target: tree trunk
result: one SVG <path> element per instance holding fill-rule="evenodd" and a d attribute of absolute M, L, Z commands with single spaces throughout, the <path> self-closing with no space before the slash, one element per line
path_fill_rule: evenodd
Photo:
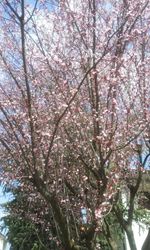
<path fill-rule="evenodd" d="M 150 248 L 150 229 L 149 227 L 149 231 L 147 236 L 142 247 L 142 250 L 149 250 Z"/>
<path fill-rule="evenodd" d="M 127 235 L 127 237 L 129 244 L 131 250 L 137 250 L 136 244 L 135 241 L 133 232 L 131 224 L 130 226 L 127 226 L 125 230 Z"/>

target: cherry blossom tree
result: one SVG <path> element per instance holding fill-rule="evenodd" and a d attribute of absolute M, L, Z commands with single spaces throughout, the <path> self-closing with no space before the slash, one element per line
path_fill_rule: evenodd
<path fill-rule="evenodd" d="M 98 249 L 97 237 L 103 224 L 103 219 L 112 209 L 124 180 L 134 153 L 136 142 L 141 136 L 146 141 L 149 137 L 149 70 L 149 48 L 148 23 L 149 1 L 142 0 L 134 1 L 108 1 L 107 5 L 103 0 L 85 0 L 80 3 L 64 0 L 57 2 L 42 1 L 6 0 L 0 4 L 1 31 L 0 52 L 1 77 L 0 88 L 0 133 L 1 179 L 4 184 L 12 186 L 18 184 L 23 191 L 34 186 L 34 193 L 41 198 L 49 209 L 58 229 L 57 240 L 63 249 L 71 250 L 84 249 Z M 86 211 L 86 224 L 83 220 L 82 210 Z M 142 172 L 140 167 L 139 170 L 140 177 Z"/>

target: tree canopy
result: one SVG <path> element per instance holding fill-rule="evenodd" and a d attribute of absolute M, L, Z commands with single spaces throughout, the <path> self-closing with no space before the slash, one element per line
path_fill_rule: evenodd
<path fill-rule="evenodd" d="M 119 1 L 110 0 L 107 4 L 102 0 L 71 1 L 67 0 L 53 1 L 52 5 L 56 4 L 55 8 L 50 8 L 50 2 L 45 0 L 28 2 L 24 0 L 6 0 L 0 3 L 0 26 L 2 35 L 0 41 L 0 65 L 1 69 L 0 92 L 0 147 L 1 169 L 1 181 L 11 188 L 19 186 L 21 193 L 28 192 L 27 202 L 36 202 L 39 198 L 41 213 L 50 213 L 49 224 L 53 221 L 56 231 L 56 241 L 59 245 L 60 249 L 71 250 L 87 249 L 91 250 L 100 248 L 97 238 L 101 231 L 104 219 L 113 209 L 118 216 L 118 220 L 127 234 L 132 250 L 137 249 L 131 232 L 134 208 L 134 202 L 150 153 L 150 146 L 149 142 L 150 134 L 150 114 L 149 110 L 150 96 L 149 80 L 150 74 L 149 65 L 149 1 L 144 0 L 130 1 L 123 0 Z M 120 209 L 116 206 L 120 191 L 127 184 L 130 191 L 129 207 L 127 220 L 125 220 Z M 85 208 L 87 220 L 86 231 L 82 232 L 83 217 L 81 213 L 81 208 Z M 136 181 L 133 186 L 130 182 L 130 175 L 134 175 L 133 166 L 136 166 Z M 146 152 L 144 158 L 142 152 Z"/>

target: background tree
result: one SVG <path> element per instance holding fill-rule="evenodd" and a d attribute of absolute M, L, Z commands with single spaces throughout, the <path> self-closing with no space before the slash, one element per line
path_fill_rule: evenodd
<path fill-rule="evenodd" d="M 42 249 L 40 250 L 51 249 L 56 250 L 59 248 L 56 235 L 57 235 L 56 231 L 57 229 L 54 225 L 54 223 L 51 215 L 43 200 L 42 200 L 37 197 L 33 200 L 34 193 L 30 191 L 21 192 L 20 187 L 16 187 L 12 189 L 8 189 L 4 192 L 8 192 L 13 194 L 13 199 L 2 206 L 4 210 L 5 208 L 6 215 L 1 219 L 3 223 L 2 228 L 7 230 L 7 238 L 11 246 L 11 249 L 15 250 L 20 249 L 27 249 L 37 250 Z"/>
<path fill-rule="evenodd" d="M 121 193 L 121 201 L 122 199 L 121 203 L 119 198 L 118 202 L 114 205 L 113 209 L 118 220 L 122 228 L 123 228 L 127 235 L 131 249 L 136 249 L 136 244 L 132 227 L 133 220 L 137 220 L 136 216 L 138 213 L 137 209 L 138 210 L 141 206 L 138 204 L 141 198 L 141 193 L 143 193 L 146 185 L 145 184 L 146 169 L 150 167 L 149 162 L 150 150 L 149 143 L 144 144 L 144 141 L 137 144 L 137 145 L 133 147 L 135 153 L 134 154 L 134 161 L 131 161 L 132 166 L 127 175 L 126 176 L 126 180 L 124 190 L 122 188 Z M 146 206 L 142 206 L 143 209 Z M 149 174 L 149 172 L 147 177 L 148 178 Z"/>
<path fill-rule="evenodd" d="M 99 247 L 96 240 L 105 216 L 111 211 L 124 176 L 124 170 L 128 169 L 130 160 L 133 155 L 133 142 L 141 135 L 145 138 L 149 138 L 149 84 L 148 80 L 149 74 L 148 66 L 149 56 L 147 52 L 149 48 L 148 27 L 148 21 L 149 1 L 111 1 L 107 4 L 100 0 L 84 1 L 77 6 L 70 1 L 59 1 L 59 6 L 52 12 L 51 7 L 46 1 L 35 1 L 31 7 L 25 0 L 5 0 L 1 5 L 1 25 L 2 33 L 0 54 L 1 58 L 1 70 L 4 78 L 1 80 L 0 107 L 1 112 L 0 119 L 1 126 L 0 133 L 1 146 L 0 151 L 2 171 L 2 181 L 12 186 L 16 181 L 20 183 L 23 191 L 33 186 L 35 195 L 39 196 L 49 209 L 58 228 L 57 237 L 63 248 L 68 250 L 83 249 L 93 249 Z M 88 220 L 84 235 L 81 230 L 82 220 L 81 207 L 86 208 Z M 141 44 L 144 38 L 144 61 L 141 55 Z"/>

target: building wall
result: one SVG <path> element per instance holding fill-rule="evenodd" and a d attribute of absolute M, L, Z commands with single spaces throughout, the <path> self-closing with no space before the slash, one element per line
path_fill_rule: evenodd
<path fill-rule="evenodd" d="M 3 240 L 0 236 L 0 250 L 3 250 Z"/>

